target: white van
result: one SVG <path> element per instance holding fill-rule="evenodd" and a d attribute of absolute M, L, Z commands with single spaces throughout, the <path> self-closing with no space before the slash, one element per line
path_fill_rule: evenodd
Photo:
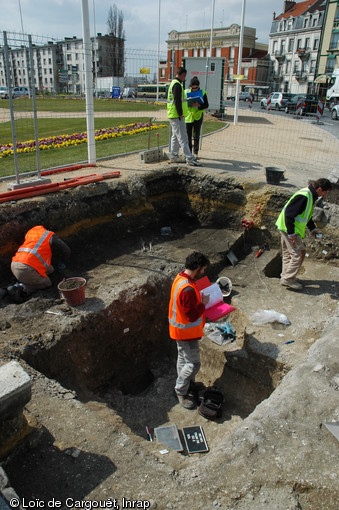
<path fill-rule="evenodd" d="M 25 96 L 29 96 L 29 89 L 26 87 L 25 87 L 18 86 L 13 88 L 13 94 L 12 94 L 14 98 Z"/>

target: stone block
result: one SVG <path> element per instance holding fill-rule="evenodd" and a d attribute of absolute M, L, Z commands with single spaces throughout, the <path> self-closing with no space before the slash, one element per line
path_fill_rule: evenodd
<path fill-rule="evenodd" d="M 21 412 L 24 406 L 31 399 L 31 381 L 29 376 L 23 369 L 18 362 L 12 361 L 4 365 L 0 366 L 0 421 L 2 421 L 10 416 L 12 416 Z"/>
<path fill-rule="evenodd" d="M 151 149 L 147 151 L 145 151 L 140 153 L 140 158 L 141 162 L 146 163 L 152 163 L 157 162 L 163 160 L 163 150 L 161 149 Z"/>

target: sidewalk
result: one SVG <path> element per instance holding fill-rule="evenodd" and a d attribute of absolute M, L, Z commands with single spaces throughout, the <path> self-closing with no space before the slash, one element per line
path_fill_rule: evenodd
<path fill-rule="evenodd" d="M 339 144 L 337 140 L 312 122 L 302 120 L 294 120 L 290 116 L 251 112 L 241 110 L 236 127 L 233 123 L 233 111 L 229 109 L 226 128 L 202 138 L 202 147 L 200 153 L 201 170 L 208 173 L 233 176 L 242 182 L 248 181 L 252 183 L 266 183 L 265 167 L 274 167 L 284 170 L 287 180 L 280 185 L 302 187 L 310 180 L 328 176 L 333 168 L 337 165 Z M 94 173 L 102 173 L 114 170 L 121 171 L 121 177 L 127 177 L 136 172 L 149 172 L 155 169 L 168 168 L 168 161 L 144 164 L 141 160 L 139 152 L 122 156 L 114 157 L 110 160 L 98 161 L 96 169 L 90 168 L 49 176 L 52 182 L 60 182 L 66 179 Z M 12 180 L 0 181 L 0 192 L 7 191 L 9 182 L 15 182 L 15 176 Z M 144 113 L 155 117 L 163 121 L 166 111 Z M 20 177 L 21 183 L 25 179 Z M 164 151 L 168 150 L 167 146 Z"/>

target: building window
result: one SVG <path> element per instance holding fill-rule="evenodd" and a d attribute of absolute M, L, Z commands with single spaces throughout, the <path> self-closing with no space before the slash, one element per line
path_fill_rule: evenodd
<path fill-rule="evenodd" d="M 297 50 L 301 49 L 302 47 L 302 39 L 298 39 L 297 42 Z"/>
<path fill-rule="evenodd" d="M 204 50 L 202 47 L 199 51 L 199 55 L 200 57 L 204 57 Z"/>
<path fill-rule="evenodd" d="M 333 33 L 332 34 L 330 45 L 330 50 L 337 49 L 339 48 L 339 33 L 335 33 L 337 32 Z"/>
<path fill-rule="evenodd" d="M 308 20 L 309 21 L 306 17 L 304 20 L 304 28 L 307 28 L 308 24 Z"/>
<path fill-rule="evenodd" d="M 221 57 L 221 48 L 216 48 L 216 57 Z"/>
<path fill-rule="evenodd" d="M 315 72 L 316 60 L 311 60 L 310 72 L 313 73 Z"/>
<path fill-rule="evenodd" d="M 287 30 L 291 30 L 293 27 L 293 19 L 291 18 L 289 18 L 287 26 Z"/>
<path fill-rule="evenodd" d="M 335 59 L 331 58 L 328 58 L 327 60 L 326 69 L 326 73 L 331 74 L 333 73 L 334 69 L 334 67 Z"/>
<path fill-rule="evenodd" d="M 194 49 L 193 54 L 194 57 L 198 57 L 198 50 L 196 49 Z"/>
<path fill-rule="evenodd" d="M 291 66 L 291 61 L 288 60 L 286 63 L 286 73 L 288 74 L 290 72 Z"/>
<path fill-rule="evenodd" d="M 230 49 L 230 60 L 234 60 L 235 53 L 235 49 L 236 48 L 232 47 Z"/>
<path fill-rule="evenodd" d="M 289 39 L 289 43 L 288 50 L 289 52 L 293 52 L 294 41 L 293 39 Z"/>
<path fill-rule="evenodd" d="M 310 38 L 306 38 L 305 41 L 305 47 L 306 51 L 308 49 L 310 49 Z"/>
<path fill-rule="evenodd" d="M 71 61 L 72 59 L 72 55 L 71 54 L 67 54 L 67 61 Z"/>
<path fill-rule="evenodd" d="M 184 49 L 184 57 L 188 57 L 188 49 Z"/>
<path fill-rule="evenodd" d="M 314 42 L 313 46 L 313 50 L 317 50 L 319 47 L 319 39 L 315 39 Z"/>
<path fill-rule="evenodd" d="M 277 52 L 278 43 L 279 42 L 275 41 L 273 43 L 273 54 L 276 54 Z"/>
<path fill-rule="evenodd" d="M 283 55 L 285 54 L 285 46 L 286 42 L 287 41 L 283 40 L 281 42 L 281 48 L 280 52 L 282 56 Z"/>
<path fill-rule="evenodd" d="M 245 67 L 244 70 L 244 79 L 246 79 L 247 81 L 248 77 L 248 73 L 249 71 L 247 67 Z"/>

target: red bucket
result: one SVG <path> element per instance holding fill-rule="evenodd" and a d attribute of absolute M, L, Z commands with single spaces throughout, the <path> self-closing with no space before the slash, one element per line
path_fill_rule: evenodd
<path fill-rule="evenodd" d="M 64 279 L 64 280 L 58 284 L 58 289 L 62 298 L 64 298 L 67 303 L 71 306 L 77 306 L 83 304 L 85 300 L 85 291 L 86 279 L 79 277 L 75 277 L 73 278 Z"/>

